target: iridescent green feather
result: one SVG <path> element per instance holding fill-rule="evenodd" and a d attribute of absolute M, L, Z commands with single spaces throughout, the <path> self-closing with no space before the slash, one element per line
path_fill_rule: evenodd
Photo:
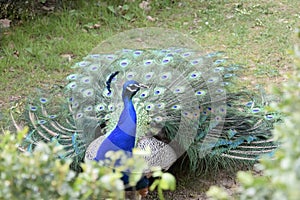
<path fill-rule="evenodd" d="M 224 158 L 243 160 L 257 160 L 263 153 L 272 153 L 276 146 L 271 139 L 271 130 L 276 119 L 276 113 L 268 113 L 264 110 L 265 102 L 257 100 L 256 96 L 253 92 L 245 91 L 232 92 L 228 88 L 235 84 L 242 67 L 230 63 L 221 52 L 207 54 L 192 49 L 176 47 L 161 49 L 121 49 L 117 51 L 103 54 L 92 54 L 85 57 L 83 61 L 73 65 L 75 72 L 67 77 L 68 83 L 65 89 L 54 94 L 49 91 L 42 93 L 38 99 L 33 99 L 28 108 L 27 117 L 31 130 L 21 146 L 31 149 L 41 141 L 54 141 L 65 146 L 65 153 L 59 157 L 70 157 L 74 158 L 73 168 L 78 169 L 78 164 L 83 160 L 85 152 L 91 142 L 100 136 L 110 133 L 116 125 L 122 110 L 121 90 L 123 83 L 129 80 L 135 80 L 148 86 L 150 88 L 137 94 L 133 100 L 137 115 L 137 141 L 143 138 L 153 137 L 170 144 L 179 157 L 182 153 L 181 149 L 185 149 L 189 158 L 191 168 L 195 170 L 200 168 L 200 164 L 205 160 L 211 159 L 215 161 L 223 162 Z M 108 90 L 106 83 L 109 76 L 116 71 L 120 72 L 111 82 L 111 94 Z"/>

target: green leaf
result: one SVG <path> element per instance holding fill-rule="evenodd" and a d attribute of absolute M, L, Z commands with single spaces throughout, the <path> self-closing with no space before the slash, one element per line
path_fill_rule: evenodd
<path fill-rule="evenodd" d="M 116 12 L 113 6 L 108 6 L 108 8 L 107 6 L 108 10 L 115 14 L 116 14 Z"/>
<path fill-rule="evenodd" d="M 229 199 L 229 196 L 226 191 L 223 191 L 225 190 L 216 186 L 211 186 L 207 192 L 206 193 L 208 197 L 211 197 L 215 199 L 221 200 L 225 200 Z"/>
<path fill-rule="evenodd" d="M 25 49 L 28 53 L 33 54 L 33 52 L 32 48 L 25 48 Z"/>
<path fill-rule="evenodd" d="M 128 14 L 130 13 L 123 15 L 122 17 L 127 20 L 129 21 L 133 19 L 134 15 L 135 14 Z"/>
<path fill-rule="evenodd" d="M 152 184 L 149 189 L 151 190 L 149 191 L 154 191 L 154 190 L 159 184 L 160 180 L 156 179 Z"/>
<path fill-rule="evenodd" d="M 163 173 L 164 172 L 159 171 L 155 171 L 154 173 L 153 171 L 152 177 L 155 177 L 153 178 L 157 177 L 161 177 Z"/>
<path fill-rule="evenodd" d="M 164 173 L 161 178 L 160 183 L 159 187 L 160 186 L 163 190 L 175 190 L 176 186 L 176 182 L 175 178 L 172 174 L 168 173 Z"/>
<path fill-rule="evenodd" d="M 129 6 L 126 4 L 122 6 L 122 9 L 127 11 L 128 9 L 129 11 Z"/>
<path fill-rule="evenodd" d="M 251 173 L 249 172 L 240 171 L 237 173 L 237 177 L 238 179 L 241 183 L 246 185 L 247 186 L 251 185 L 252 183 L 253 185 L 254 179 Z"/>

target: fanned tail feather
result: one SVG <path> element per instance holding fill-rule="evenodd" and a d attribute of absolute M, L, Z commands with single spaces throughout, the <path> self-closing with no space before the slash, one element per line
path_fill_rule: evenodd
<path fill-rule="evenodd" d="M 32 151 L 41 142 L 54 142 L 64 147 L 63 152 L 59 153 L 58 157 L 62 159 L 67 158 L 72 158 L 74 161 L 71 167 L 76 171 L 80 170 L 79 164 L 83 161 L 86 148 L 92 140 L 92 139 L 88 142 L 84 134 L 84 128 L 87 126 L 80 126 L 75 122 L 73 112 L 69 102 L 66 100 L 67 98 L 63 89 L 58 91 L 54 90 L 55 91 L 39 91 L 38 94 L 39 97 L 29 98 L 29 102 L 25 109 L 23 116 L 27 126 L 29 126 L 30 130 L 18 148 L 22 151 Z M 16 128 L 20 129 L 16 122 L 15 123 Z"/>
<path fill-rule="evenodd" d="M 234 84 L 242 67 L 232 63 L 220 52 L 206 54 L 192 49 L 171 47 L 164 49 L 126 49 L 104 54 L 92 54 L 85 57 L 84 61 L 77 63 L 72 67 L 77 71 L 67 77 L 68 83 L 65 90 L 61 90 L 56 93 L 46 92 L 31 101 L 26 111 L 27 121 L 30 125 L 31 130 L 20 148 L 30 150 L 41 141 L 49 142 L 54 140 L 64 146 L 65 152 L 61 157 L 73 157 L 75 167 L 83 160 L 85 152 L 92 141 L 112 131 L 117 123 L 122 109 L 121 88 L 125 81 L 134 80 L 147 85 L 149 89 L 142 91 L 135 96 L 133 100 L 138 119 L 137 128 L 138 140 L 144 137 L 154 137 L 167 143 L 178 153 L 183 149 L 187 151 L 192 169 L 197 170 L 202 161 L 211 158 L 221 161 L 226 158 L 251 161 L 255 161 L 263 154 L 271 154 L 278 145 L 272 141 L 272 131 L 273 125 L 279 118 L 276 113 L 269 113 L 265 111 L 266 102 L 257 99 L 252 91 L 232 92 Z M 116 77 L 110 76 L 118 71 L 119 73 Z M 109 81 L 109 88 L 106 86 Z"/>

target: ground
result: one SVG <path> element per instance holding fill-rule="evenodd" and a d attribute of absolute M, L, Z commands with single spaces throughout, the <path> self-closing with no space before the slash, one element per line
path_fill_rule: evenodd
<path fill-rule="evenodd" d="M 164 193 L 166 199 L 179 200 L 187 199 L 190 200 L 200 200 L 209 199 L 206 195 L 206 191 L 208 190 L 210 186 L 215 185 L 220 186 L 228 191 L 229 194 L 233 194 L 232 193 L 237 187 L 238 186 L 233 174 L 229 174 L 225 171 L 221 171 L 216 174 L 216 176 L 209 177 L 207 176 L 205 177 L 188 175 L 186 176 L 181 176 L 177 177 L 177 187 L 175 191 L 171 191 L 165 192 Z M 147 200 L 151 200 L 158 199 L 157 193 L 155 192 L 150 192 L 148 196 L 143 199 Z"/>

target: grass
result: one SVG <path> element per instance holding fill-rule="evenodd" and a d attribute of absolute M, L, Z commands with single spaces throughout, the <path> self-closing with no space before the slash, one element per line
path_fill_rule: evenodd
<path fill-rule="evenodd" d="M 245 85 L 263 84 L 267 82 L 269 86 L 284 80 L 283 76 L 289 68 L 291 60 L 287 54 L 287 50 L 292 48 L 294 29 L 300 18 L 300 14 L 298 10 L 300 4 L 298 0 L 293 0 L 285 4 L 280 1 L 242 1 L 204 1 L 166 1 L 162 4 L 159 0 L 152 1 L 150 12 L 139 8 L 139 1 L 124 3 L 119 1 L 103 2 L 94 0 L 86 4 L 83 0 L 76 10 L 65 9 L 59 12 L 35 18 L 34 20 L 26 21 L 22 24 L 2 31 L 0 55 L 0 103 L 2 112 L 11 106 L 9 102 L 13 99 L 27 96 L 33 92 L 35 87 L 43 87 L 55 84 L 63 84 L 65 76 L 72 71 L 68 68 L 89 53 L 91 49 L 103 40 L 116 33 L 133 28 L 142 27 L 151 27 L 155 26 L 175 29 L 187 34 L 197 41 L 204 51 L 225 51 L 234 62 L 241 63 L 246 67 L 245 76 L 241 77 Z M 155 21 L 148 20 L 146 16 L 151 16 Z M 100 26 L 95 29 L 95 24 Z"/>
<path fill-rule="evenodd" d="M 87 3 L 79 0 L 78 9 L 67 9 L 48 15 L 37 17 L 33 20 L 23 22 L 23 24 L 2 31 L 0 55 L 0 104 L 2 112 L 0 116 L 2 120 L 6 120 L 5 110 L 11 106 L 9 101 L 25 97 L 33 93 L 35 87 L 44 87 L 54 84 L 64 84 L 64 77 L 71 72 L 70 67 L 90 52 L 90 50 L 106 38 L 122 31 L 139 27 L 150 27 L 157 26 L 178 30 L 189 35 L 198 42 L 204 51 L 225 51 L 234 62 L 241 63 L 246 67 L 245 76 L 241 77 L 245 85 L 263 84 L 267 82 L 267 86 L 273 85 L 284 80 L 283 76 L 289 68 L 291 60 L 285 51 L 293 47 L 293 31 L 300 18 L 300 14 L 297 9 L 300 4 L 297 0 L 289 1 L 288 5 L 277 1 L 238 1 L 174 1 L 166 1 L 162 3 L 156 0 L 151 2 L 149 11 L 139 8 L 139 1 L 124 3 L 120 1 L 104 2 L 94 0 Z M 147 16 L 151 16 L 155 21 L 148 20 Z M 95 23 L 98 27 L 94 27 Z"/>
<path fill-rule="evenodd" d="M 132 28 L 148 26 L 157 26 L 176 29 L 189 34 L 207 51 L 220 50 L 226 51 L 232 59 L 251 67 L 251 75 L 262 77 L 270 77 L 279 76 L 281 71 L 285 69 L 289 62 L 286 58 L 286 50 L 292 47 L 291 38 L 295 24 L 300 16 L 296 8 L 299 3 L 295 0 L 286 5 L 276 1 L 272 2 L 266 1 L 244 1 L 244 3 L 237 3 L 240 1 L 205 1 L 201 2 L 188 1 L 172 3 L 159 4 L 159 1 L 154 1 L 152 10 L 147 13 L 138 7 L 138 3 L 129 3 L 125 10 L 119 9 L 117 5 L 112 6 L 112 12 L 105 3 L 99 4 L 95 1 L 85 5 L 83 1 L 80 10 L 68 10 L 38 18 L 32 21 L 26 22 L 22 25 L 4 31 L 1 43 L 1 100 L 5 102 L 10 95 L 27 95 L 32 87 L 42 83 L 53 83 L 61 80 L 70 71 L 69 66 L 78 61 L 94 47 L 104 39 L 115 33 Z M 145 19 L 148 14 L 157 20 L 152 22 Z M 94 24 L 100 24 L 99 29 L 87 28 Z M 64 58 L 66 54 L 73 57 L 71 62 Z"/>
<path fill-rule="evenodd" d="M 6 109 L 10 107 L 10 101 L 31 95 L 36 87 L 44 87 L 54 84 L 64 84 L 64 77 L 71 72 L 70 67 L 90 52 L 90 50 L 106 38 L 116 33 L 133 28 L 158 26 L 178 30 L 189 35 L 198 42 L 204 51 L 225 51 L 234 62 L 243 64 L 246 68 L 245 76 L 241 77 L 245 85 L 269 82 L 269 86 L 284 80 L 283 75 L 288 69 L 291 61 L 286 51 L 292 48 L 293 42 L 293 31 L 297 22 L 300 18 L 300 14 L 297 9 L 300 3 L 296 0 L 290 1 L 287 5 L 277 1 L 239 1 L 175 1 L 166 1 L 162 3 L 156 0 L 151 2 L 149 11 L 139 8 L 139 1 L 124 3 L 119 1 L 103 2 L 94 0 L 87 3 L 79 1 L 78 9 L 65 9 L 59 12 L 35 18 L 34 20 L 26 21 L 22 24 L 2 31 L 0 55 L 0 104 L 2 113 L 6 113 Z M 151 16 L 155 21 L 148 20 L 146 16 Z M 5 114 L 1 114 L 0 118 L 6 120 Z M 95 29 L 94 24 L 100 25 Z"/>

